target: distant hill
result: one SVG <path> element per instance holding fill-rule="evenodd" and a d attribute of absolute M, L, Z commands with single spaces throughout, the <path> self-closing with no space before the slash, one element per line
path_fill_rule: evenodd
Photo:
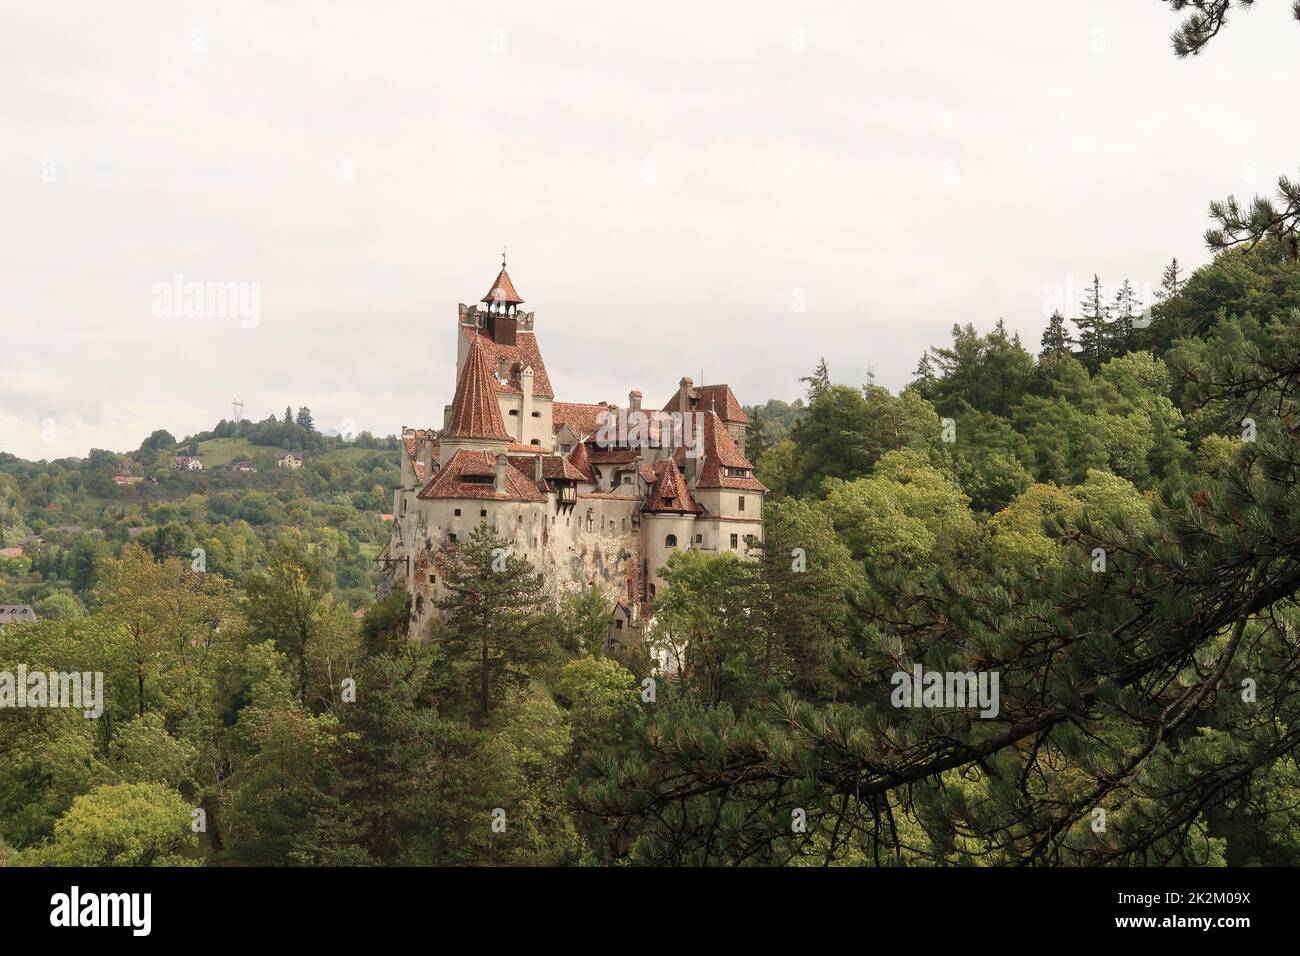
<path fill-rule="evenodd" d="M 212 431 L 178 441 L 161 429 L 134 451 L 123 454 L 95 449 L 85 458 L 35 463 L 0 453 L 0 549 L 22 549 L 0 557 L 0 603 L 33 604 L 42 617 L 74 616 L 92 605 L 97 562 L 135 541 L 159 558 L 178 555 L 188 560 L 194 548 L 203 548 L 209 568 L 238 581 L 261 566 L 269 547 L 283 534 L 301 535 L 325 560 L 335 596 L 358 608 L 371 600 L 376 558 L 388 540 L 389 526 L 381 517 L 392 509 L 391 489 L 399 480 L 400 440 L 362 435 L 353 443 L 280 421 L 273 426 L 291 442 L 269 443 L 270 423 L 256 435 L 213 434 L 234 429 L 224 422 Z M 176 456 L 196 453 L 205 466 L 200 472 L 174 469 Z M 277 459 L 290 449 L 304 453 L 302 469 L 277 468 Z M 250 460 L 257 472 L 235 472 L 228 466 L 237 459 Z"/>

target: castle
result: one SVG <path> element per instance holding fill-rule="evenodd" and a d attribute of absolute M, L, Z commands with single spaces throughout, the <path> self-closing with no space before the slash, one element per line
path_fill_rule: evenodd
<path fill-rule="evenodd" d="M 400 485 L 395 488 L 391 539 L 380 560 L 388 587 L 403 586 L 412 598 L 410 634 L 420 636 L 444 593 L 439 581 L 451 548 L 484 521 L 511 539 L 512 549 L 539 568 L 552 595 L 594 586 L 603 592 L 610 606 L 609 639 L 612 646 L 643 635 L 665 583 L 661 571 L 677 548 L 746 555 L 751 543 L 762 542 L 764 489 L 745 454 L 747 419 L 729 385 L 699 385 L 684 376 L 661 409 L 642 409 L 642 392 L 629 391 L 627 406 L 557 402 L 538 343 L 532 312 L 526 312 L 502 261 L 502 269 L 479 306 L 459 305 L 456 327 L 456 388 L 440 429 L 404 427 Z"/>

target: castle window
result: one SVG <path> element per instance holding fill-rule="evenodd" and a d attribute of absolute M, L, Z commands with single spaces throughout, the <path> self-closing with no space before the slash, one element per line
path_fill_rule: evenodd
<path fill-rule="evenodd" d="M 481 509 L 480 512 L 480 517 L 483 518 L 487 517 L 487 510 L 485 509 Z"/>
<path fill-rule="evenodd" d="M 540 446 L 540 440 L 538 439 L 533 439 L 530 441 L 530 445 L 536 446 Z"/>
<path fill-rule="evenodd" d="M 531 417 L 536 418 L 542 417 L 540 411 L 531 411 Z"/>
<path fill-rule="evenodd" d="M 697 534 L 695 537 L 695 542 L 698 544 L 702 544 L 702 534 Z"/>
<path fill-rule="evenodd" d="M 511 416 L 519 416 L 519 410 L 511 408 L 508 413 Z"/>
<path fill-rule="evenodd" d="M 429 584 L 436 584 L 437 579 L 435 574 L 429 574 Z"/>
<path fill-rule="evenodd" d="M 563 443 L 560 446 L 561 453 L 566 454 L 570 453 L 572 450 L 572 445 Z"/>
<path fill-rule="evenodd" d="M 676 535 L 670 534 L 665 537 L 665 547 L 670 548 L 675 548 L 677 545 L 677 540 Z"/>
<path fill-rule="evenodd" d="M 742 494 L 742 496 L 738 496 L 738 510 L 742 512 L 745 510 L 745 498 Z"/>
<path fill-rule="evenodd" d="M 457 517 L 461 515 L 461 509 L 457 508 L 458 509 L 454 509 L 454 516 L 458 516 Z"/>
<path fill-rule="evenodd" d="M 457 535 L 454 533 L 450 533 L 448 537 L 449 542 L 453 544 L 457 542 Z"/>
<path fill-rule="evenodd" d="M 587 531 L 590 532 L 594 530 L 594 524 L 593 517 L 589 514 L 587 517 Z"/>
<path fill-rule="evenodd" d="M 622 619 L 618 619 L 615 621 L 616 629 L 623 630 L 624 623 Z"/>
<path fill-rule="evenodd" d="M 730 534 L 730 546 L 733 550 L 738 548 L 739 544 L 739 539 L 737 534 Z"/>

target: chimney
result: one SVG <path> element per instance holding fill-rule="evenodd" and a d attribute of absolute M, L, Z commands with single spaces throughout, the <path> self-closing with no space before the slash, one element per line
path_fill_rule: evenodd
<path fill-rule="evenodd" d="M 641 408 L 642 394 L 639 390 L 631 390 L 628 396 L 629 406 L 629 411 L 639 411 Z"/>
<path fill-rule="evenodd" d="M 506 478 L 507 458 L 505 454 L 497 454 L 495 461 L 494 489 L 498 492 L 504 492 L 506 489 Z"/>
<path fill-rule="evenodd" d="M 680 380 L 678 394 L 677 411 L 684 415 L 690 411 L 690 392 L 693 386 L 693 380 L 689 377 L 684 377 Z"/>
<path fill-rule="evenodd" d="M 433 460 L 433 438 L 434 432 L 431 428 L 423 431 L 423 436 L 417 439 L 417 456 L 424 467 L 425 481 L 431 480 L 434 474 L 435 464 Z"/>
<path fill-rule="evenodd" d="M 532 428 L 532 419 L 534 392 L 533 386 L 534 372 L 530 365 L 525 365 L 520 373 L 521 399 L 521 407 L 517 431 L 517 440 L 519 444 L 529 444 L 528 430 Z"/>
<path fill-rule="evenodd" d="M 542 455 L 538 454 L 534 456 L 534 481 L 539 484 L 543 481 L 543 468 Z"/>

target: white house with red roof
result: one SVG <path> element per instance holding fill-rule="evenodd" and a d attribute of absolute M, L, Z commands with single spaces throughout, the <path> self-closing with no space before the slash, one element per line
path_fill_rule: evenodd
<path fill-rule="evenodd" d="M 420 638 L 444 592 L 439 581 L 451 551 L 483 521 L 493 525 L 512 541 L 514 549 L 541 570 L 553 594 L 600 587 L 610 605 L 610 641 L 621 643 L 653 617 L 654 602 L 666 585 L 661 572 L 675 549 L 744 555 L 763 538 L 764 488 L 744 454 L 747 419 L 732 390 L 725 384 L 697 386 L 685 376 L 660 410 L 642 409 L 642 392 L 630 390 L 627 405 L 557 402 L 537 339 L 533 312 L 526 312 L 503 262 L 500 273 L 479 305 L 459 305 L 456 328 L 457 377 L 453 402 L 444 409 L 441 428 L 404 428 L 400 483 L 395 490 L 391 539 L 380 559 L 389 586 L 403 586 L 412 596 L 412 635 Z"/>

